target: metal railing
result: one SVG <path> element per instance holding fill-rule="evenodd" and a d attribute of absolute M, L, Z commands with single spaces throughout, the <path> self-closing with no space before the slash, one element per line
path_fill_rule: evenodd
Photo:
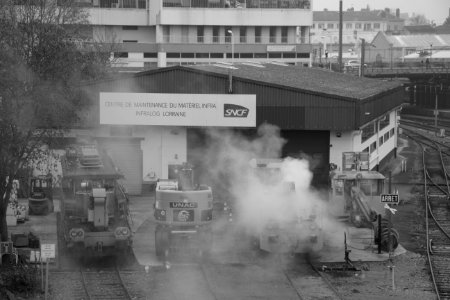
<path fill-rule="evenodd" d="M 177 7 L 200 8 L 240 8 L 238 9 L 247 8 L 266 8 L 289 9 L 311 9 L 311 4 L 309 0 L 163 0 L 163 7 Z"/>

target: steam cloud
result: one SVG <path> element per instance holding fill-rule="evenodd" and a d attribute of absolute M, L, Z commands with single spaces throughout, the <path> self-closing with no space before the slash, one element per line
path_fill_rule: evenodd
<path fill-rule="evenodd" d="M 280 158 L 282 148 L 286 141 L 282 138 L 278 127 L 268 124 L 263 124 L 257 129 L 258 136 L 252 140 L 242 135 L 234 132 L 222 130 L 209 130 L 211 141 L 207 151 L 207 155 L 203 159 L 208 170 L 207 179 L 215 189 L 215 197 L 220 197 L 220 201 L 231 202 L 234 209 L 233 218 L 239 227 L 252 234 L 256 234 L 270 222 L 288 222 L 300 217 L 306 219 L 312 214 L 317 215 L 317 220 L 324 230 L 324 235 L 330 228 L 335 233 L 337 228 L 344 228 L 332 218 L 326 218 L 326 207 L 325 196 L 311 187 L 311 183 L 313 175 L 310 169 L 310 162 L 306 155 L 304 159 L 286 158 L 282 161 L 280 170 L 274 174 L 259 174 L 250 164 L 251 160 L 257 158 Z M 287 182 L 295 183 L 295 193 L 288 193 L 287 188 Z M 331 239 L 329 235 L 324 239 Z"/>

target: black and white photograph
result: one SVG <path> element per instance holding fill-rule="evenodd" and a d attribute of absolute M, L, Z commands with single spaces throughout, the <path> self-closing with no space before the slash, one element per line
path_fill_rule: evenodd
<path fill-rule="evenodd" d="M 450 300 L 450 4 L 448 0 L 413 1 L 401 0 L 0 0 L 0 182 L 0 300 L 353 300 Z"/>

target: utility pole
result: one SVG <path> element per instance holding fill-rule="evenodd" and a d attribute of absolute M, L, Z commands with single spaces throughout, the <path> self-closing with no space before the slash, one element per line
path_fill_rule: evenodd
<path fill-rule="evenodd" d="M 438 109 L 438 95 L 437 86 L 435 86 L 435 103 L 434 120 L 434 124 L 436 132 L 436 135 L 438 135 L 438 125 L 437 121 L 439 112 Z M 430 95 L 431 93 L 431 86 L 430 88 Z"/>
<path fill-rule="evenodd" d="M 359 77 L 363 77 L 364 75 L 364 70 L 365 52 L 365 39 L 362 38 L 361 41 L 361 56 L 359 72 Z"/>
<path fill-rule="evenodd" d="M 343 5 L 342 0 L 340 0 L 339 7 L 339 51 L 338 58 L 339 72 L 342 72 L 342 51 L 343 25 Z"/>

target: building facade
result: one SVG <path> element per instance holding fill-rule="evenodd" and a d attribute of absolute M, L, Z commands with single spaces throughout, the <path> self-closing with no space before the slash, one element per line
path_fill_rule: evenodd
<path fill-rule="evenodd" d="M 114 65 L 121 67 L 149 68 L 188 64 L 209 63 L 221 60 L 236 61 L 259 61 L 276 60 L 292 64 L 308 64 L 310 60 L 311 45 L 309 39 L 313 14 L 311 8 L 311 1 L 306 0 L 155 0 L 80 0 L 87 9 L 90 23 L 93 27 L 92 36 L 93 40 L 99 40 L 114 43 Z"/>
<path fill-rule="evenodd" d="M 370 43 L 379 32 L 384 32 L 389 35 L 400 34 L 403 30 L 404 24 L 404 20 L 399 17 L 400 12 L 397 10 L 394 16 L 389 10 L 362 10 L 360 11 L 348 10 L 343 12 L 342 43 L 346 46 L 344 47 L 349 59 L 359 58 L 361 46 L 361 38 Z M 313 24 L 311 28 L 311 43 L 321 47 L 315 47 L 322 57 L 328 52 L 328 58 L 337 57 L 339 42 L 339 21 L 340 23 L 339 11 L 314 11 L 313 16 Z M 354 53 L 347 53 L 349 50 Z"/>
<path fill-rule="evenodd" d="M 308 157 L 313 175 L 312 184 L 319 186 L 327 186 L 330 167 L 342 170 L 342 152 L 369 152 L 371 170 L 375 169 L 395 152 L 397 145 L 397 124 L 398 110 L 403 102 L 403 87 L 398 83 L 362 78 L 320 69 L 270 63 L 262 64 L 237 63 L 233 66 L 216 64 L 160 68 L 130 75 L 123 78 L 93 83 L 83 87 L 87 98 L 92 100 L 92 107 L 80 113 L 83 125 L 108 151 L 126 178 L 125 185 L 130 194 L 139 194 L 150 178 L 170 179 L 172 167 L 187 161 L 206 172 L 217 165 L 216 155 L 221 149 L 213 148 L 219 144 L 213 138 L 223 140 L 231 131 L 252 140 L 259 136 L 261 128 L 268 125 L 278 128 L 280 137 L 285 141 L 276 156 L 299 158 Z M 266 152 L 277 144 L 272 142 L 262 148 L 265 156 L 251 148 L 255 157 L 268 157 Z"/>

